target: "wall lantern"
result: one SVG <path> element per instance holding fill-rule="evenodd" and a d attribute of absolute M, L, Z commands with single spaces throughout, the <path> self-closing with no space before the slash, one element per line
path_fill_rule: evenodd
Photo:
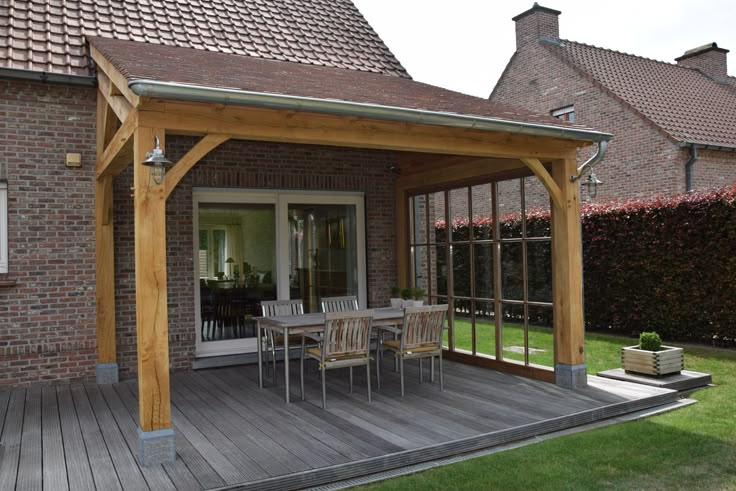
<path fill-rule="evenodd" d="M 152 168 L 151 173 L 151 177 L 154 183 L 158 185 L 162 183 L 165 175 L 165 166 L 171 164 L 172 162 L 166 158 L 162 149 L 161 150 L 158 136 L 154 136 L 154 141 L 155 145 L 154 149 L 146 154 L 146 159 L 141 163 Z"/>
<path fill-rule="evenodd" d="M 603 184 L 603 182 L 599 180 L 592 171 L 588 176 L 587 180 L 583 184 L 587 189 L 588 193 L 591 198 L 595 198 L 597 195 L 597 190 L 599 185 Z"/>

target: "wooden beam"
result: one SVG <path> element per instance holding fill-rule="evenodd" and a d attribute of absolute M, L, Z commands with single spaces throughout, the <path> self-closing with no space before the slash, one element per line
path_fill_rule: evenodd
<path fill-rule="evenodd" d="M 115 287 L 114 274 L 114 247 L 113 208 L 113 181 L 111 176 L 95 181 L 95 216 L 96 238 L 96 303 L 97 359 L 99 364 L 116 363 Z M 97 154 L 99 159 L 114 127 L 111 123 L 110 118 L 109 107 L 103 95 L 98 90 L 97 109 Z"/>
<path fill-rule="evenodd" d="M 130 165 L 133 159 L 133 134 L 138 124 L 137 111 L 132 111 L 123 124 L 117 131 L 111 141 L 106 147 L 102 156 L 98 158 L 96 165 L 96 171 L 97 179 L 101 179 L 107 176 L 113 176 L 117 175 Z"/>
<path fill-rule="evenodd" d="M 151 168 L 142 164 L 147 154 L 154 146 L 154 136 L 159 136 L 161 148 L 165 148 L 165 130 L 141 127 L 135 129 L 134 196 L 135 249 L 136 317 L 140 427 L 143 432 L 171 428 L 169 364 L 166 253 L 165 186 L 151 181 Z"/>
<path fill-rule="evenodd" d="M 167 172 L 165 182 L 166 190 L 165 194 L 167 199 L 180 181 L 192 167 L 196 164 L 208 153 L 215 148 L 229 139 L 230 135 L 210 134 L 203 138 L 192 148 Z"/>
<path fill-rule="evenodd" d="M 559 207 L 563 207 L 560 187 L 554 180 L 550 174 L 538 159 L 529 157 L 520 159 L 528 167 L 529 167 L 542 183 L 548 192 L 553 202 Z"/>
<path fill-rule="evenodd" d="M 97 66 L 98 72 L 104 73 L 109 79 L 115 90 L 121 94 L 133 108 L 137 107 L 140 102 L 140 98 L 131 91 L 128 87 L 128 83 L 126 77 L 121 73 L 94 47 L 90 47 L 90 54 Z"/>
<path fill-rule="evenodd" d="M 432 166 L 421 172 L 415 172 L 406 174 L 402 173 L 397 180 L 397 188 L 409 191 L 441 189 L 445 189 L 449 186 L 465 184 L 470 184 L 474 182 L 487 181 L 501 175 L 507 175 L 511 172 L 521 170 L 528 172 L 519 159 L 499 159 L 484 158 L 480 159 L 467 159 L 464 163 L 460 163 L 450 166 L 436 168 Z"/>
<path fill-rule="evenodd" d="M 395 235 L 397 270 L 397 286 L 402 287 L 407 287 L 411 284 L 410 279 L 409 248 L 409 223 L 408 200 L 408 193 L 402 190 L 397 187 L 395 194 Z"/>
<path fill-rule="evenodd" d="M 578 184 L 569 182 L 569 176 L 574 175 L 577 165 L 576 156 L 573 152 L 567 159 L 553 163 L 552 176 L 560 191 L 560 204 L 552 202 L 551 215 L 553 286 L 553 316 L 555 348 L 555 363 L 573 366 L 585 364 L 584 341 L 582 287 L 582 251 Z"/>
<path fill-rule="evenodd" d="M 361 118 L 236 106 L 217 106 L 204 104 L 151 100 L 138 110 L 140 125 L 152 127 L 165 127 L 169 133 L 228 134 L 235 138 L 269 141 L 437 153 L 446 154 L 512 158 L 533 157 L 547 160 L 561 158 L 569 152 L 585 142 L 581 142 L 517 134 L 482 131 L 470 129 L 374 120 Z"/>
<path fill-rule="evenodd" d="M 109 105 L 117 117 L 121 122 L 126 120 L 129 113 L 133 110 L 132 106 L 125 97 L 121 95 L 119 91 L 111 82 L 107 75 L 103 72 L 98 72 L 97 76 L 99 89 Z"/>

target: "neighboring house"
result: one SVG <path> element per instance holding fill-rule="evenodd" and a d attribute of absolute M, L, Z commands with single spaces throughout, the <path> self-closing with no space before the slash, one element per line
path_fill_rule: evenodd
<path fill-rule="evenodd" d="M 556 119 L 413 81 L 349 0 L 269 0 L 147 3 L 129 2 L 65 2 L 31 0 L 7 2 L 0 7 L 0 284 L 0 386 L 81 381 L 115 382 L 120 377 L 138 376 L 141 459 L 146 462 L 148 437 L 173 448 L 168 371 L 255 361 L 255 321 L 262 299 L 302 299 L 306 310 L 317 310 L 322 296 L 355 295 L 361 307 L 385 306 L 391 285 L 426 285 L 431 303 L 453 303 L 456 296 L 470 308 L 499 313 L 511 303 L 517 309 L 543 309 L 554 316 L 555 367 L 541 368 L 528 360 L 505 359 L 502 346 L 488 343 L 455 351 L 451 336 L 448 357 L 509 370 L 574 388 L 587 384 L 583 341 L 580 238 L 577 185 L 569 182 L 578 148 L 602 144 L 612 136 Z M 522 183 L 542 181 L 554 221 L 550 236 L 530 238 L 550 252 L 553 285 L 544 298 L 504 298 L 498 293 L 453 289 L 452 247 L 491 252 L 508 242 L 515 251 L 525 251 L 528 236 L 454 237 L 438 245 L 426 211 L 433 201 L 481 187 L 485 196 L 524 192 Z M 502 284 L 502 268 L 490 256 L 477 266 L 494 276 L 485 283 Z M 519 253 L 512 279 L 522 286 L 529 270 Z M 175 164 L 164 173 L 152 164 L 163 154 Z M 498 316 L 491 339 L 499 339 L 503 321 Z M 467 323 L 475 333 L 475 316 Z M 169 458 L 168 450 L 153 457 Z"/>
<path fill-rule="evenodd" d="M 727 73 L 727 51 L 713 43 L 686 52 L 672 64 L 592 46 L 560 38 L 558 19 L 560 12 L 534 3 L 533 7 L 513 18 L 516 24 L 516 50 L 491 95 L 490 100 L 525 108 L 610 132 L 614 137 L 603 160 L 594 168 L 595 175 L 605 184 L 598 187 L 597 199 L 604 200 L 680 194 L 690 190 L 701 190 L 728 185 L 736 181 L 736 79 Z M 584 200 L 590 199 L 584 187 L 580 194 Z"/>

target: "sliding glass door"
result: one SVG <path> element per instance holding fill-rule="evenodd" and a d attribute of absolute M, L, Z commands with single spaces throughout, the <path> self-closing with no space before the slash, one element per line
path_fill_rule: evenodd
<path fill-rule="evenodd" d="M 239 191 L 207 189 L 199 189 L 194 191 L 195 267 L 198 287 L 196 291 L 196 356 L 211 356 L 255 351 L 255 318 L 261 314 L 260 301 L 276 299 L 303 299 L 305 311 L 319 311 L 320 299 L 327 296 L 356 295 L 362 306 L 366 305 L 363 195 L 340 193 L 331 194 Z"/>

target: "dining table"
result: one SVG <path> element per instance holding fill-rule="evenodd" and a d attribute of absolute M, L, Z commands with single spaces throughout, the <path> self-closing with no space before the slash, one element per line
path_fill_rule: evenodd
<path fill-rule="evenodd" d="M 264 330 L 270 330 L 283 336 L 284 351 L 285 393 L 285 402 L 290 403 L 289 364 L 289 336 L 297 334 L 323 332 L 325 323 L 325 314 L 320 312 L 295 315 L 287 315 L 264 317 L 257 317 L 257 335 L 258 373 L 259 387 L 263 389 L 263 363 L 262 338 Z M 386 307 L 374 309 L 373 327 L 396 330 L 403 323 L 404 313 L 403 309 Z"/>

